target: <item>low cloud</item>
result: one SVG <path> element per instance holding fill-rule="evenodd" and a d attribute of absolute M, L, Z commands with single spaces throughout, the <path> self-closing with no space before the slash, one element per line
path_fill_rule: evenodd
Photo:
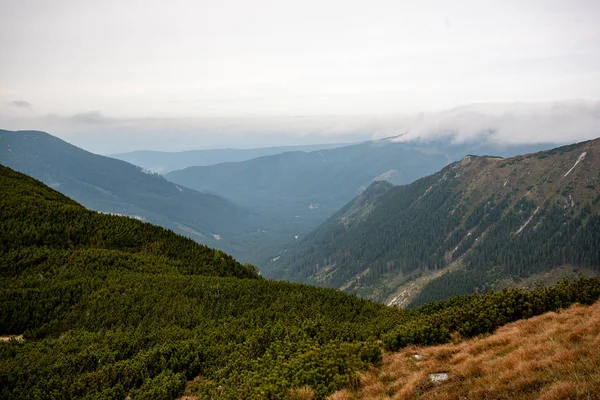
<path fill-rule="evenodd" d="M 87 124 L 105 124 L 111 120 L 107 118 L 99 111 L 88 111 L 90 112 L 79 113 L 67 118 L 72 120 L 73 122 Z"/>
<path fill-rule="evenodd" d="M 570 101 L 564 102 L 529 104 L 518 103 L 510 104 L 479 104 L 459 107 L 439 113 L 424 114 L 408 119 L 405 123 L 404 135 L 397 140 L 425 140 L 443 137 L 450 137 L 457 142 L 461 142 L 485 139 L 494 142 L 505 144 L 540 143 L 545 142 L 564 143 L 580 141 L 600 136 L 600 102 L 588 101 Z"/>
<path fill-rule="evenodd" d="M 566 143 L 582 141 L 600 136 L 600 101 L 565 101 L 550 103 L 478 104 L 463 106 L 440 112 L 411 115 L 298 116 L 219 118 L 115 118 L 106 116 L 99 111 L 91 111 L 68 116 L 44 115 L 33 112 L 21 113 L 6 113 L 0 107 L 0 119 L 3 129 L 34 129 L 46 131 L 93 152 L 106 154 L 145 149 L 172 151 L 202 148 L 236 147 L 240 148 L 309 143 L 342 143 L 396 136 L 398 141 L 429 141 L 444 138 L 456 142 L 475 141 L 486 141 L 501 144 L 551 143 Z"/>
<path fill-rule="evenodd" d="M 25 108 L 30 109 L 32 108 L 32 104 L 26 101 L 22 100 L 13 100 L 12 103 L 12 105 L 20 108 Z"/>

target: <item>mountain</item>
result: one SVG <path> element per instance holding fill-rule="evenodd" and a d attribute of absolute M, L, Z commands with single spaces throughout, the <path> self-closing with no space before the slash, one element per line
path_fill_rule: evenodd
<path fill-rule="evenodd" d="M 290 152 L 257 158 L 243 162 L 191 167 L 164 175 L 167 179 L 181 185 L 233 199 L 239 204 L 250 208 L 262 216 L 264 227 L 265 243 L 278 244 L 270 247 L 262 246 L 251 261 L 265 267 L 269 260 L 278 256 L 280 249 L 288 246 L 325 221 L 375 180 L 386 180 L 394 184 L 406 184 L 434 172 L 471 152 L 489 155 L 492 151 L 502 154 L 518 154 L 521 150 L 547 148 L 543 145 L 500 147 L 484 143 L 454 144 L 448 140 L 429 142 L 398 142 L 399 138 L 390 138 L 332 149 L 307 152 Z"/>
<path fill-rule="evenodd" d="M 227 162 L 237 162 L 244 161 L 259 157 L 277 154 L 285 152 L 304 151 L 304 152 L 317 150 L 328 149 L 344 146 L 346 144 L 317 144 L 313 145 L 281 146 L 249 149 L 216 149 L 194 150 L 175 152 L 149 151 L 138 151 L 108 155 L 110 157 L 125 161 L 156 173 L 165 174 L 172 171 L 182 169 L 193 166 L 204 166 Z"/>
<path fill-rule="evenodd" d="M 267 276 L 334 287 L 391 304 L 411 306 L 457 294 L 513 285 L 527 285 L 554 268 L 583 268 L 597 274 L 600 268 L 600 139 L 510 158 L 470 155 L 434 174 L 404 186 L 392 187 L 387 184 L 375 183 L 262 271 Z"/>
<path fill-rule="evenodd" d="M 397 353 L 384 354 L 382 367 L 371 370 L 361 375 L 359 388 L 345 390 L 331 395 L 330 400 L 393 399 L 403 398 L 416 399 L 520 399 L 524 400 L 545 399 L 597 399 L 600 392 L 600 352 L 588 350 L 598 346 L 598 327 L 600 323 L 600 301 L 590 306 L 575 305 L 558 313 L 552 312 L 506 325 L 490 335 L 443 345 L 427 347 L 412 347 Z"/>
<path fill-rule="evenodd" d="M 330 392 L 347 382 L 353 372 L 375 362 L 380 350 L 366 339 L 391 327 L 401 314 L 397 310 L 331 290 L 263 280 L 253 267 L 241 265 L 229 256 L 158 227 L 129 218 L 90 211 L 40 182 L 0 165 L 0 399 L 55 398 L 136 398 L 173 399 L 182 391 L 185 380 L 201 375 L 208 380 L 201 389 L 209 397 L 217 396 L 219 384 L 225 387 L 224 398 L 255 397 L 265 390 L 276 398 L 293 384 L 311 384 L 321 392 Z M 310 371 L 315 359 L 334 361 L 332 365 L 313 370 L 310 375 L 302 375 L 302 371 Z M 285 368 L 280 361 L 284 354 L 293 369 Z M 281 383 L 273 387 L 267 378 L 274 376 Z"/>
<path fill-rule="evenodd" d="M 43 132 L 33 131 L 20 131 L 16 132 L 0 130 L 0 162 L 18 171 L 31 175 L 89 208 L 108 213 L 127 215 L 163 226 L 195 239 L 200 242 L 213 245 L 219 244 L 214 235 L 226 237 L 229 232 L 243 230 L 257 219 L 253 213 L 217 195 L 202 193 L 173 183 L 156 174 L 146 172 L 138 167 L 122 161 L 90 153 Z"/>
<path fill-rule="evenodd" d="M 489 332 L 506 323 L 577 303 L 592 304 L 600 295 L 600 279 L 581 279 L 527 292 L 520 289 L 454 298 L 407 311 L 366 300 L 335 290 L 261 279 L 252 266 L 243 266 L 225 254 L 197 244 L 164 229 L 126 217 L 102 214 L 89 210 L 30 177 L 0 166 L 0 391 L 1 399 L 90 399 L 174 399 L 188 389 L 192 398 L 292 398 L 306 389 L 320 399 L 340 389 L 358 386 L 357 374 L 381 363 L 382 348 L 394 352 L 408 345 L 430 345 L 448 342 L 454 331 L 467 338 Z"/>
<path fill-rule="evenodd" d="M 93 267 L 100 267 L 105 274 L 109 268 L 117 270 L 124 265 L 114 265 L 117 260 L 132 270 L 139 269 L 151 270 L 157 273 L 171 271 L 183 274 L 246 278 L 258 278 L 257 272 L 253 267 L 243 266 L 225 253 L 209 248 L 163 228 L 131 218 L 105 214 L 89 210 L 62 194 L 45 186 L 39 181 L 0 165 L 0 187 L 2 191 L 2 215 L 0 240 L 2 251 L 2 277 L 36 274 L 51 276 L 55 274 L 68 276 L 82 272 L 92 274 L 96 272 Z M 84 262 L 78 266 L 83 271 L 68 271 L 67 265 L 74 265 L 78 262 Z"/>

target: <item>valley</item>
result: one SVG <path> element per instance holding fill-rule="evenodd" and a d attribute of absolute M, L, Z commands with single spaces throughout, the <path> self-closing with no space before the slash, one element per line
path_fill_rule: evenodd
<path fill-rule="evenodd" d="M 241 260 L 255 264 L 268 273 L 271 261 L 325 221 L 346 203 L 366 189 L 374 180 L 385 179 L 394 184 L 405 184 L 433 172 L 472 151 L 489 152 L 511 155 L 527 150 L 551 147 L 546 144 L 510 146 L 496 146 L 484 143 L 456 144 L 447 141 L 404 143 L 392 138 L 349 145 L 321 145 L 293 147 L 278 147 L 239 151 L 235 150 L 195 151 L 180 153 L 142 153 L 139 166 L 88 152 L 44 132 L 34 131 L 13 132 L 0 130 L 0 158 L 4 164 L 37 178 L 88 207 L 99 211 L 130 216 L 160 225 L 207 245 L 226 251 Z M 268 154 L 240 162 L 230 161 L 207 166 L 190 167 L 161 176 L 148 170 L 152 157 L 156 157 L 156 162 L 203 163 L 234 159 L 244 156 Z"/>
<path fill-rule="evenodd" d="M 219 196 L 203 193 L 176 185 L 156 174 L 148 173 L 137 167 L 125 162 L 93 154 L 63 141 L 44 132 L 32 131 L 15 132 L 9 131 L 0 131 L 0 159 L 2 164 L 28 174 L 36 178 L 90 208 L 102 212 L 130 216 L 160 225 L 206 244 L 211 244 L 215 242 L 211 233 L 221 233 L 244 230 L 247 226 L 250 231 L 257 220 L 252 212 Z"/>
<path fill-rule="evenodd" d="M 165 177 L 121 161 L 89 153 L 42 132 L 0 132 L 0 155 L 5 164 L 37 178 L 88 207 L 109 214 L 129 216 L 163 226 L 196 241 L 227 252 L 258 267 L 263 276 L 336 288 L 391 305 L 405 307 L 462 293 L 499 288 L 534 275 L 570 265 L 580 271 L 596 273 L 598 264 L 594 231 L 597 218 L 598 175 L 597 140 L 512 157 L 464 155 L 470 150 L 508 154 L 543 146 L 537 145 L 496 148 L 484 142 L 457 144 L 441 140 L 429 142 L 398 142 L 396 137 L 314 151 L 286 151 L 288 147 L 259 149 L 246 153 L 284 151 L 244 161 L 192 167 L 170 172 Z M 566 228 L 577 233 L 569 244 L 571 253 L 556 253 Z M 515 245 L 523 255 L 506 255 Z M 585 252 L 587 259 L 576 259 L 573 252 Z M 196 152 L 188 161 L 200 157 Z"/>
<path fill-rule="evenodd" d="M 272 263 L 270 276 L 338 288 L 390 304 L 412 306 L 458 294 L 489 290 L 508 278 L 519 280 L 560 267 L 569 265 L 598 272 L 600 252 L 598 216 L 600 198 L 597 190 L 600 177 L 599 151 L 600 141 L 596 140 L 510 158 L 482 156 L 467 156 L 437 173 L 403 186 L 374 184 L 301 241 L 298 246 Z"/>
<path fill-rule="evenodd" d="M 156 1 L 0 1 L 0 350 L 0 400 L 467 400 L 600 400 L 600 2 L 531 0 L 523 2 L 426 1 Z"/>
<path fill-rule="evenodd" d="M 599 144 L 596 140 L 508 158 L 469 155 L 411 183 L 401 184 L 376 179 L 357 189 L 358 195 L 318 227 L 284 245 L 265 266 L 239 262 L 227 253 L 198 243 L 200 234 L 224 246 L 233 246 L 226 233 L 244 235 L 240 226 L 263 218 L 250 203 L 239 205 L 220 196 L 191 189 L 121 161 L 96 156 L 39 132 L 11 133 L 1 131 L 0 140 L 11 152 L 9 162 L 46 180 L 49 185 L 0 165 L 0 247 L 0 397 L 16 399 L 63 397 L 74 398 L 144 399 L 271 398 L 305 399 L 434 396 L 451 388 L 467 393 L 480 393 L 485 374 L 465 387 L 457 377 L 470 376 L 469 367 L 458 363 L 447 365 L 437 354 L 472 352 L 468 347 L 505 338 L 505 324 L 529 318 L 578 304 L 591 305 L 600 297 L 598 216 Z M 595 380 L 564 383 L 557 375 L 532 376 L 537 388 L 531 393 L 575 390 L 584 394 L 595 390 Z M 169 209 L 175 204 L 194 205 L 206 215 L 187 219 Z M 110 208 L 92 211 L 75 202 L 78 196 L 88 203 L 105 196 Z M 148 210 L 159 210 L 170 222 L 158 219 L 167 229 L 148 223 Z M 560 332 L 564 337 L 575 337 L 581 330 L 575 322 Z M 439 384 L 426 383 L 433 373 L 447 374 Z M 308 210 L 321 210 L 322 200 L 311 197 Z M 398 378 L 386 370 L 390 365 L 408 371 Z M 498 394 L 520 389 L 508 385 L 494 389 Z M 409 357 L 416 351 L 425 359 L 420 365 Z M 399 175 L 390 173 L 373 176 L 393 180 Z M 578 306 L 558 314 L 566 316 L 583 308 Z M 58 192 L 74 193 L 74 200 Z M 492 357 L 488 363 L 506 363 Z M 506 351 L 520 352 L 509 344 Z"/>
<path fill-rule="evenodd" d="M 442 140 L 427 142 L 398 142 L 396 137 L 313 151 L 287 151 L 288 147 L 250 150 L 269 154 L 245 161 L 191 167 L 162 176 L 121 161 L 89 153 L 42 132 L 0 132 L 0 155 L 5 164 L 35 177 L 90 208 L 106 213 L 128 216 L 160 225 L 199 242 L 224 251 L 241 260 L 256 265 L 263 276 L 336 288 L 391 305 L 407 307 L 461 293 L 514 286 L 524 279 L 572 265 L 571 277 L 583 272 L 597 275 L 598 254 L 594 249 L 598 199 L 598 140 L 509 157 L 464 155 L 472 151 L 507 155 L 548 145 L 526 145 L 499 148 L 484 142 L 457 144 Z M 559 254 L 561 235 L 568 234 L 568 228 L 577 234 Z M 190 155 L 184 163 L 201 157 L 203 151 Z M 507 249 L 519 249 L 521 255 L 508 256 Z M 575 258 L 573 253 L 584 251 L 586 259 Z M 182 158 L 176 154 L 163 153 L 160 157 Z M 572 246 L 587 246 L 579 251 Z M 570 223 L 560 228 L 561 221 Z"/>

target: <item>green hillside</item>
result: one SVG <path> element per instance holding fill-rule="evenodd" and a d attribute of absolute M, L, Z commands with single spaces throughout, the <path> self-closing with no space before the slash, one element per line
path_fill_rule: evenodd
<path fill-rule="evenodd" d="M 293 388 L 310 386 L 318 398 L 357 384 L 357 372 L 380 362 L 382 346 L 392 350 L 408 345 L 446 342 L 455 329 L 467 336 L 489 331 L 507 322 L 578 302 L 591 303 L 600 296 L 600 280 L 584 279 L 528 293 L 517 290 L 484 296 L 466 296 L 408 311 L 388 307 L 333 290 L 258 279 L 253 267 L 244 267 L 227 256 L 160 228 L 128 218 L 92 212 L 31 178 L 1 166 L 0 171 L 0 244 L 0 336 L 23 335 L 23 339 L 0 340 L 0 399 L 124 399 L 173 399 L 183 392 L 185 382 L 195 380 L 188 388 L 198 398 L 288 398 Z"/>
<path fill-rule="evenodd" d="M 482 149 L 480 144 L 452 145 L 446 143 L 408 144 L 385 140 L 310 152 L 297 151 L 256 158 L 243 162 L 232 162 L 171 172 L 168 177 L 177 183 L 123 161 L 90 153 L 44 132 L 0 130 L 0 163 L 37 179 L 91 209 L 132 217 L 159 225 L 206 245 L 223 250 L 241 260 L 255 264 L 262 269 L 286 247 L 323 222 L 371 183 L 374 178 L 387 179 L 395 183 L 407 183 L 436 170 L 451 160 L 460 158 L 470 150 Z M 211 154 L 224 156 L 260 154 L 279 150 L 273 147 L 239 152 L 212 150 L 166 156 L 184 162 Z M 144 159 L 149 163 L 155 155 L 159 163 L 164 153 L 143 153 Z M 503 150 L 510 153 L 522 147 L 509 147 Z"/>
<path fill-rule="evenodd" d="M 391 304 L 416 305 L 458 294 L 490 289 L 496 283 L 507 279 L 516 281 L 561 266 L 567 265 L 600 271 L 600 139 L 541 152 L 510 158 L 468 156 L 434 174 L 407 185 L 391 188 L 370 201 L 366 201 L 378 188 L 376 184 L 346 206 L 265 270 L 269 276 L 339 288 Z"/>
<path fill-rule="evenodd" d="M 88 210 L 36 180 L 0 166 L 1 209 L 0 240 L 0 334 L 25 334 L 25 342 L 0 343 L 0 398 L 79 398 L 91 395 L 100 398 L 124 398 L 127 391 L 137 398 L 173 398 L 181 391 L 183 381 L 201 375 L 209 380 L 202 390 L 214 394 L 219 384 L 228 387 L 227 396 L 236 398 L 239 393 L 281 393 L 293 384 L 310 383 L 323 394 L 348 383 L 352 372 L 377 360 L 379 351 L 373 342 L 363 342 L 389 329 L 400 316 L 398 311 L 334 291 L 257 279 L 255 268 L 242 266 L 224 253 L 204 247 L 164 229 L 129 218 L 107 215 Z M 306 365 L 324 357 L 332 358 L 332 364 L 312 371 Z M 283 356 L 298 370 L 277 370 L 272 363 L 279 364 Z"/>
<path fill-rule="evenodd" d="M 34 131 L 10 131 L 0 130 L 0 163 L 37 179 L 91 209 L 104 212 L 130 216 L 168 228 L 202 243 L 227 248 L 227 243 L 216 241 L 213 234 L 226 238 L 229 233 L 255 229 L 259 220 L 253 213 L 219 196 L 199 192 L 168 181 L 159 175 L 145 172 L 141 168 L 119 160 L 94 154 L 72 145 L 44 132 Z"/>
<path fill-rule="evenodd" d="M 127 259 L 127 264 L 143 270 L 150 266 L 157 272 L 172 270 L 180 273 L 198 275 L 231 276 L 243 278 L 258 278 L 257 273 L 253 267 L 243 266 L 225 253 L 200 245 L 189 239 L 175 234 L 171 231 L 130 218 L 108 215 L 86 209 L 72 200 L 49 188 L 32 178 L 0 165 L 1 176 L 0 189 L 3 194 L 1 201 L 1 232 L 2 276 L 29 275 L 48 275 L 54 277 L 63 273 L 65 278 L 73 274 L 94 272 L 90 270 L 77 270 L 69 271 L 61 265 L 66 263 L 78 268 L 89 268 L 86 263 L 98 266 L 111 265 L 121 258 Z M 112 266 L 117 269 L 123 266 Z"/>
<path fill-rule="evenodd" d="M 395 184 L 408 184 L 472 153 L 487 154 L 492 151 L 505 155 L 511 155 L 553 147 L 547 144 L 511 146 L 497 148 L 485 141 L 459 144 L 444 140 L 428 142 L 399 142 L 394 137 L 328 149 L 307 152 L 303 151 L 288 152 L 256 158 L 241 162 L 230 162 L 204 166 L 195 166 L 168 173 L 164 177 L 178 184 L 201 191 L 221 195 L 253 210 L 261 216 L 261 229 L 252 235 L 246 234 L 228 238 L 235 244 L 231 248 L 234 254 L 260 266 L 261 270 L 268 270 L 270 261 L 280 255 L 282 250 L 289 247 L 328 219 L 349 201 L 359 194 L 375 180 L 385 180 Z"/>

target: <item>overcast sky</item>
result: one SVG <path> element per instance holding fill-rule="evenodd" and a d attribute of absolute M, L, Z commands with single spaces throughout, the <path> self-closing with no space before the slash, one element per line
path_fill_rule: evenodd
<path fill-rule="evenodd" d="M 578 123 L 565 141 L 598 136 L 600 87 L 600 0 L 439 1 L 263 0 L 166 1 L 0 0 L 0 129 L 44 129 L 97 152 L 107 152 L 140 148 L 236 147 L 318 140 L 327 141 L 419 130 L 406 124 L 425 115 L 439 116 L 426 123 L 429 130 L 462 129 L 454 118 L 455 127 L 438 126 L 456 106 L 477 104 L 478 119 L 498 122 L 498 110 L 521 108 L 513 103 L 539 103 L 524 107 L 540 115 L 541 103 L 548 103 L 547 110 L 575 99 L 562 119 L 563 129 L 547 135 L 569 135 L 568 118 Z M 482 103 L 502 103 L 492 108 L 480 107 Z M 489 123 L 467 121 L 471 128 Z M 523 140 L 539 140 L 540 131 Z M 587 119 L 586 132 L 582 132 L 581 118 Z"/>

